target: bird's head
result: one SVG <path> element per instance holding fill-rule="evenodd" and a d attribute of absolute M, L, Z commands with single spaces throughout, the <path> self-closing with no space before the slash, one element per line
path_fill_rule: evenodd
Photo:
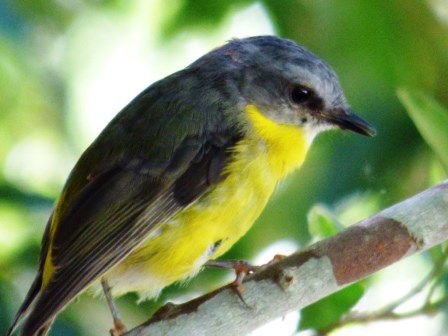
<path fill-rule="evenodd" d="M 215 72 L 227 72 L 232 83 L 237 83 L 243 105 L 250 104 L 256 106 L 266 117 L 279 124 L 287 124 L 302 127 L 311 138 L 322 130 L 330 129 L 336 127 L 353 131 L 366 136 L 373 136 L 375 132 L 374 128 L 366 121 L 352 112 L 348 106 L 336 74 L 329 65 L 303 47 L 289 40 L 273 36 L 259 36 L 243 39 L 234 39 L 224 46 L 214 51 L 200 63 L 215 67 Z"/>

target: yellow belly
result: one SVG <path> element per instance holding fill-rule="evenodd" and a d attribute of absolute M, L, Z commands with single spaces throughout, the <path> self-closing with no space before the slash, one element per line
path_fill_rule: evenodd
<path fill-rule="evenodd" d="M 196 274 L 207 260 L 215 258 L 227 251 L 236 241 L 248 231 L 265 206 L 280 179 L 303 162 L 309 144 L 303 132 L 292 126 L 278 125 L 258 114 L 258 110 L 248 111 L 248 116 L 255 127 L 253 133 L 236 145 L 234 159 L 227 167 L 227 177 L 212 190 L 161 227 L 159 231 L 133 252 L 121 263 L 108 272 L 107 277 L 115 295 L 119 295 L 129 291 L 138 291 L 146 297 L 156 297 L 162 289 L 173 282 L 187 278 Z M 290 136 L 283 139 L 284 143 L 270 141 L 269 127 L 286 128 L 282 131 L 291 131 Z"/>

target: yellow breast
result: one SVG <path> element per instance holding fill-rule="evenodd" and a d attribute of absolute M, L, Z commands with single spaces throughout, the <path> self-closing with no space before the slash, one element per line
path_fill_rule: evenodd
<path fill-rule="evenodd" d="M 252 137 L 254 141 L 262 143 L 267 147 L 264 153 L 264 164 L 269 167 L 274 178 L 279 180 L 286 176 L 293 170 L 301 166 L 305 158 L 312 139 L 308 137 L 303 129 L 293 125 L 283 124 L 278 124 L 268 118 L 260 112 L 256 106 L 249 104 L 246 108 L 246 113 L 253 126 L 254 136 Z"/>
<path fill-rule="evenodd" d="M 235 145 L 233 159 L 226 168 L 227 177 L 210 192 L 163 225 L 158 235 L 145 243 L 111 271 L 107 276 L 117 295 L 131 290 L 142 291 L 149 297 L 157 295 L 162 288 L 174 282 L 194 275 L 207 260 L 218 257 L 226 251 L 250 228 L 265 206 L 280 179 L 303 163 L 308 146 L 303 130 L 294 126 L 277 124 L 264 116 L 255 106 L 249 105 L 246 109 L 246 115 L 251 126 L 246 137 Z"/>

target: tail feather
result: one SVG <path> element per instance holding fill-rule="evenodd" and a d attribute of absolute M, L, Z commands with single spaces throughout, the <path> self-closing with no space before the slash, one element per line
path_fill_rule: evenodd
<path fill-rule="evenodd" d="M 27 334 L 25 330 L 21 331 L 21 335 L 26 336 L 30 335 L 39 336 L 45 336 L 47 335 L 54 320 L 55 319 L 52 319 L 44 325 L 40 327 L 41 328 L 32 334 Z"/>
<path fill-rule="evenodd" d="M 54 290 L 51 290 L 51 286 L 44 289 L 41 288 L 41 276 L 38 276 L 34 281 L 23 303 L 15 317 L 6 335 L 7 336 L 11 336 L 18 327 L 22 320 L 24 320 L 20 329 L 19 335 L 24 336 L 46 336 L 57 314 L 72 300 L 65 297 L 54 298 Z"/>
<path fill-rule="evenodd" d="M 39 297 L 38 301 L 36 302 L 32 312 L 28 315 L 21 328 L 20 336 L 42 336 L 46 335 L 51 326 L 56 314 L 61 310 L 62 310 L 64 305 L 60 304 L 52 307 L 54 309 L 41 309 L 42 301 L 42 297 Z"/>
<path fill-rule="evenodd" d="M 41 288 L 42 282 L 42 277 L 40 273 L 36 277 L 29 290 L 12 323 L 6 335 L 7 336 L 11 336 L 16 329 L 23 318 L 28 314 L 38 295 Z"/>
<path fill-rule="evenodd" d="M 29 313 L 21 327 L 21 331 L 20 335 L 25 336 L 38 336 L 45 335 L 51 326 L 53 321 L 58 313 L 62 311 L 66 305 L 72 301 L 76 295 L 73 294 L 64 292 L 65 286 L 60 287 L 59 284 L 51 283 L 44 289 L 40 291 L 38 296 L 33 303 L 32 309 Z M 83 291 L 76 291 L 76 294 L 78 294 Z"/>
<path fill-rule="evenodd" d="M 42 246 L 39 263 L 39 270 L 29 290 L 12 323 L 8 331 L 7 332 L 6 336 L 11 336 L 17 328 L 22 320 L 28 316 L 35 305 L 40 295 L 42 288 L 42 280 L 44 265 L 46 258 L 48 250 L 49 244 L 49 234 L 51 226 L 53 215 L 52 213 L 47 223 L 42 241 Z M 38 334 L 35 336 L 45 335 L 51 325 L 51 321 L 50 321 L 44 331 L 42 328 L 43 333 Z"/>

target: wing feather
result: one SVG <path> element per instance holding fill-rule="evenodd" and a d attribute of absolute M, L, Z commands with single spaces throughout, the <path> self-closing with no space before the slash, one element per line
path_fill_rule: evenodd
<path fill-rule="evenodd" d="M 227 137 L 227 142 L 217 144 L 212 141 L 194 142 L 199 145 L 192 150 L 191 141 L 186 141 L 190 154 L 182 153 L 186 146 L 181 146 L 173 156 L 172 163 L 168 164 L 165 173 L 155 177 L 149 168 L 151 165 L 143 160 L 133 159 L 131 165 L 115 166 L 100 174 L 85 187 L 60 219 L 59 224 L 53 238 L 52 250 L 53 262 L 56 270 L 51 280 L 38 296 L 33 308 L 22 329 L 23 335 L 31 335 L 47 324 L 71 300 L 123 259 L 151 235 L 158 226 L 171 218 L 184 208 L 206 193 L 219 179 L 215 176 L 224 171 L 225 162 L 231 154 L 230 150 L 238 140 L 239 136 Z"/>

